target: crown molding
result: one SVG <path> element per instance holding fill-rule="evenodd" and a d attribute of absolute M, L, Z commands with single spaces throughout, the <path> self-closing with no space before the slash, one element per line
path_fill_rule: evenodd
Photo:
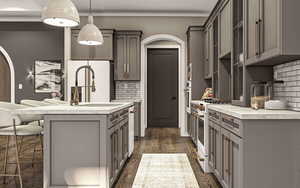
<path fill-rule="evenodd" d="M 125 11 L 127 12 L 117 11 L 107 11 L 105 12 L 96 12 L 92 14 L 95 16 L 116 16 L 114 17 L 123 16 L 133 17 L 137 16 L 154 17 L 206 17 L 209 15 L 209 11 L 208 13 L 202 12 L 189 11 L 185 12 L 176 12 L 172 11 L 154 12 L 149 11 L 145 12 Z M 88 13 L 82 12 L 84 13 L 80 13 L 80 16 L 88 16 L 89 13 Z"/>
<path fill-rule="evenodd" d="M 93 13 L 93 16 L 101 16 L 122 17 L 205 17 L 209 16 L 209 13 L 201 12 L 190 11 L 184 12 L 166 12 L 168 11 L 162 12 L 137 12 L 131 11 L 133 12 L 112 11 L 111 12 L 107 11 L 108 12 L 97 12 Z M 41 21 L 41 12 L 39 11 L 5 11 L 0 12 L 0 21 L 3 22 L 37 22 Z M 88 16 L 89 13 L 85 12 L 81 12 L 79 16 Z"/>

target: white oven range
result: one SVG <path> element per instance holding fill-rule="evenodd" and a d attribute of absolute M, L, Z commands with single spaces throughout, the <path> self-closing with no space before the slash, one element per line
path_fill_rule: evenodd
<path fill-rule="evenodd" d="M 212 172 L 211 168 L 209 167 L 208 160 L 208 152 L 209 136 L 208 117 L 208 113 L 207 106 L 210 104 L 205 102 L 193 100 L 192 102 L 191 100 L 191 111 L 197 114 L 197 141 L 197 147 L 198 161 L 201 167 L 205 173 L 209 173 Z M 204 109 L 205 110 L 200 110 L 198 107 L 203 105 Z"/>

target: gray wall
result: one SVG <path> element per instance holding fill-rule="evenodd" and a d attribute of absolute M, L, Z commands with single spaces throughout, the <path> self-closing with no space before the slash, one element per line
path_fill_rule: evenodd
<path fill-rule="evenodd" d="M 113 29 L 122 30 L 143 30 L 143 38 L 145 38 L 155 34 L 169 34 L 174 35 L 180 38 L 186 42 L 186 33 L 188 26 L 197 25 L 203 25 L 206 19 L 205 17 L 146 17 L 142 16 L 138 17 L 130 17 L 108 16 L 103 16 L 94 18 L 94 23 L 101 28 Z M 81 25 L 85 24 L 87 19 L 86 17 L 81 17 Z"/>
<path fill-rule="evenodd" d="M 0 45 L 7 51 L 11 58 L 15 68 L 16 100 L 17 104 L 21 99 L 36 99 L 38 100 L 50 97 L 50 94 L 40 94 L 34 92 L 34 84 L 33 80 L 26 79 L 29 69 L 34 69 L 34 64 L 35 60 L 63 60 L 64 56 L 64 36 L 63 29 L 59 29 L 47 26 L 41 23 L 0 23 Z M 23 89 L 21 90 L 18 89 L 18 84 L 23 84 Z"/>

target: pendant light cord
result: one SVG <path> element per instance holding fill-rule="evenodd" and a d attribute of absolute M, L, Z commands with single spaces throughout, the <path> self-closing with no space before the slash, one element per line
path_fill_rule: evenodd
<path fill-rule="evenodd" d="M 91 2 L 92 4 L 91 0 L 90 1 L 89 12 L 90 16 L 92 14 L 91 7 Z"/>

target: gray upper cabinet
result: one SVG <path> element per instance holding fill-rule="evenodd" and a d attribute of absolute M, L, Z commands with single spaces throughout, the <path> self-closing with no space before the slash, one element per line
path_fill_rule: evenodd
<path fill-rule="evenodd" d="M 246 19 L 247 27 L 247 34 L 246 38 L 247 42 L 246 41 L 247 47 L 247 58 L 249 59 L 257 56 L 258 54 L 258 29 L 259 9 L 259 4 L 260 0 L 247 0 L 247 17 L 246 15 L 247 21 Z"/>
<path fill-rule="evenodd" d="M 300 16 L 300 11 L 298 10 L 300 6 L 300 1 L 296 0 L 246 0 L 246 16 L 245 20 L 246 24 L 246 65 L 274 65 L 294 60 L 300 58 L 300 47 L 299 49 L 300 38 L 297 36 L 300 31 L 300 27 L 295 19 Z"/>
<path fill-rule="evenodd" d="M 220 37 L 219 52 L 219 57 L 222 58 L 229 54 L 231 51 L 232 42 L 231 44 L 232 29 L 231 25 L 232 23 L 231 18 L 231 0 L 228 0 L 221 10 L 219 15 L 220 25 L 219 33 Z"/>
<path fill-rule="evenodd" d="M 209 32 L 206 30 L 205 29 L 204 36 L 204 75 L 206 79 L 209 75 Z"/>
<path fill-rule="evenodd" d="M 71 32 L 71 59 L 74 60 L 107 60 L 112 61 L 113 59 L 113 38 L 114 30 L 104 30 L 106 29 L 101 30 L 101 31 L 103 35 L 104 42 L 102 45 L 96 46 L 90 46 L 80 45 L 77 41 L 78 35 L 80 30 L 78 29 L 73 29 Z"/>
<path fill-rule="evenodd" d="M 211 79 L 212 77 L 213 68 L 214 54 L 214 50 L 213 33 L 213 28 L 211 24 L 207 29 L 206 32 L 206 40 L 205 38 L 206 48 L 207 50 L 205 52 L 206 56 L 207 56 L 205 64 L 205 78 L 207 79 Z"/>
<path fill-rule="evenodd" d="M 140 80 L 140 70 L 141 60 L 140 49 L 142 32 L 140 31 L 118 31 L 116 32 L 115 41 L 116 45 L 115 50 L 115 80 Z"/>
<path fill-rule="evenodd" d="M 204 37 L 204 27 L 200 26 L 190 26 L 187 31 L 187 51 L 189 63 L 190 66 L 191 64 L 191 75 L 190 77 L 192 84 L 191 90 L 192 100 L 199 100 L 199 99 L 204 92 L 205 90 L 208 86 L 204 79 L 205 75 L 205 64 L 207 63 L 205 59 L 206 57 L 205 52 L 203 46 L 205 41 L 206 41 Z"/>

